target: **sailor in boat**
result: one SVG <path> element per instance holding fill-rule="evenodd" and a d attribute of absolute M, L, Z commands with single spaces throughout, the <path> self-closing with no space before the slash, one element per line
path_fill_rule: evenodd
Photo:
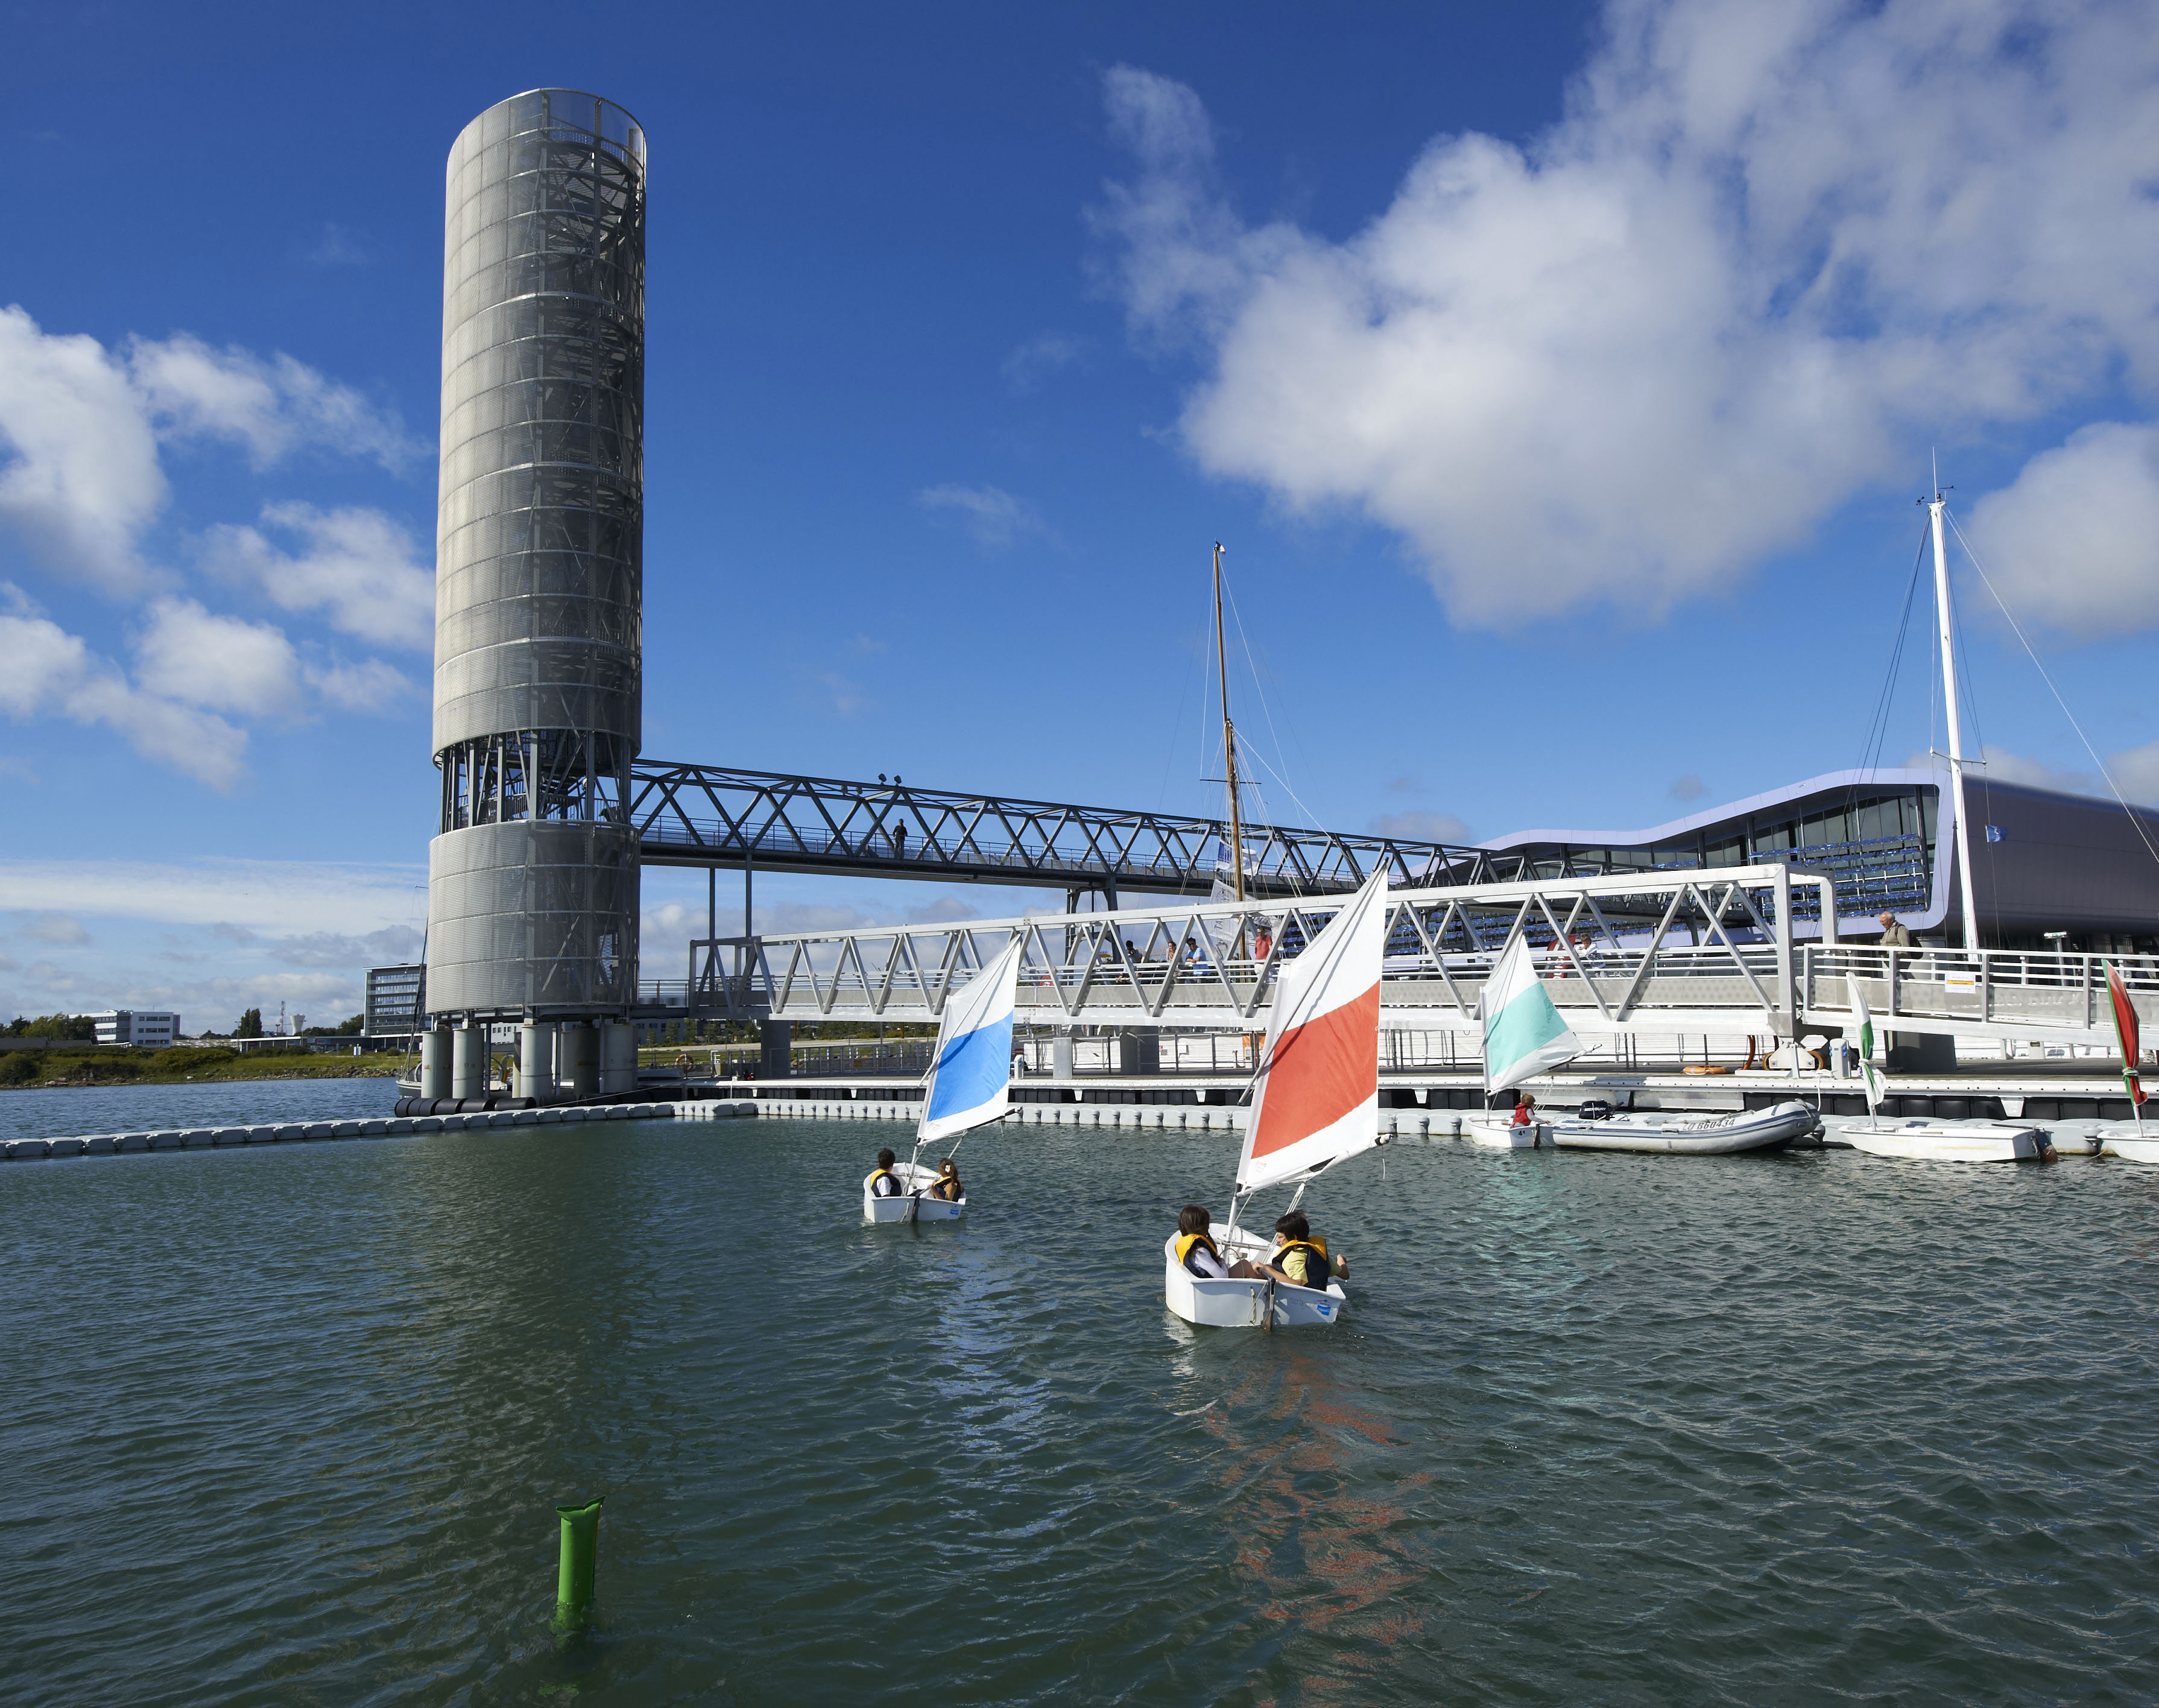
<path fill-rule="evenodd" d="M 1203 1205 L 1188 1204 L 1179 1214 L 1176 1250 L 1178 1260 L 1185 1270 L 1199 1279 L 1265 1279 L 1271 1273 L 1278 1279 L 1287 1279 L 1278 1272 L 1243 1260 L 1230 1264 L 1224 1259 L 1211 1237 L 1211 1214 Z"/>
<path fill-rule="evenodd" d="M 904 1190 L 893 1168 L 897 1160 L 894 1152 L 888 1148 L 880 1150 L 877 1156 L 877 1167 L 867 1184 L 871 1196 L 880 1198 L 893 1198 L 904 1195 Z"/>
<path fill-rule="evenodd" d="M 947 1202 L 957 1202 L 965 1197 L 965 1188 L 957 1172 L 955 1161 L 948 1156 L 940 1162 L 937 1177 L 928 1188 L 928 1195 Z"/>
<path fill-rule="evenodd" d="M 1525 1092 L 1520 1098 L 1513 1111 L 1512 1125 L 1526 1126 L 1533 1124 L 1535 1118 L 1535 1100 L 1533 1095 Z"/>
<path fill-rule="evenodd" d="M 1175 1250 L 1179 1264 L 1189 1273 L 1201 1279 L 1226 1278 L 1231 1272 L 1211 1237 L 1211 1215 L 1204 1207 L 1189 1203 L 1179 1213 Z M 1250 1265 L 1240 1264 L 1239 1267 L 1249 1271 Z"/>
<path fill-rule="evenodd" d="M 1291 1285 L 1324 1291 L 1332 1276 L 1339 1273 L 1346 1278 L 1347 1259 L 1329 1257 L 1324 1239 L 1312 1234 L 1307 1218 L 1300 1211 L 1292 1210 L 1279 1218 L 1276 1225 L 1276 1245 L 1266 1270 Z"/>

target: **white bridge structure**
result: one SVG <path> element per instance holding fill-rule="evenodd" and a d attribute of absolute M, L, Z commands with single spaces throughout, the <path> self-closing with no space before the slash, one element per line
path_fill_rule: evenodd
<path fill-rule="evenodd" d="M 1831 1034 L 1855 1022 L 1848 979 L 1856 975 L 1878 1030 L 2112 1045 L 2104 959 L 2084 955 L 1847 946 L 1836 941 L 1834 881 L 1783 863 L 1395 891 L 1390 898 L 1381 1027 L 1395 1031 L 1477 1033 L 1482 987 L 1499 951 L 1519 932 L 1540 950 L 1551 996 L 1584 1039 L 1634 1033 Z M 936 1022 L 946 1001 L 1017 935 L 1024 940 L 1017 1001 L 1021 1022 L 1046 1027 L 1256 1031 L 1265 1027 L 1278 970 L 1338 910 L 1338 896 L 1245 903 L 1191 903 L 1105 912 L 699 940 L 691 945 L 687 980 L 646 985 L 645 1012 L 731 1020 Z M 2133 956 L 2120 963 L 2146 1022 L 2159 1018 L 2159 965 Z"/>

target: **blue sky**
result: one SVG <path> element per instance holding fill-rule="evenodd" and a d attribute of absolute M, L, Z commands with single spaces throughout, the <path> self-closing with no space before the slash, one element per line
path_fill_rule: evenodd
<path fill-rule="evenodd" d="M 1278 817 L 1483 837 L 1530 826 L 1644 826 L 1860 760 L 1905 593 L 1931 449 L 2001 591 L 2125 789 L 2159 799 L 2159 718 L 2148 692 L 2159 614 L 2159 326 L 2151 264 L 2159 220 L 2159 32 L 2151 6 L 1696 4 L 1617 6 L 1178 7 L 424 8 L 17 8 L 0 75 L 13 163 L 0 311 L 0 1010 L 161 1004 L 223 1028 L 244 1005 L 350 1013 L 364 966 L 416 948 L 435 793 L 427 722 L 443 163 L 458 129 L 495 99 L 541 84 L 593 89 L 635 112 L 650 138 L 645 753 L 1126 805 L 1213 809 L 1201 659 L 1209 546 L 1223 539 L 1250 652 L 1231 678 Z M 2096 787 L 2095 764 L 1984 594 L 1961 569 L 1975 707 L 1999 774 Z M 1038 897 L 770 877 L 758 889 L 767 926 L 1016 909 Z M 647 873 L 647 955 L 671 970 L 702 881 Z M 1908 669 L 1882 754 L 1893 763 L 1929 745 L 1926 675 Z"/>

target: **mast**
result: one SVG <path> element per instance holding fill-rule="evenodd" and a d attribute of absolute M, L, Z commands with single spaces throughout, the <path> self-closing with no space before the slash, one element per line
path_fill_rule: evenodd
<path fill-rule="evenodd" d="M 1230 718 L 1226 676 L 1226 656 L 1224 631 L 1220 565 L 1224 548 L 1219 541 L 1214 546 L 1213 571 L 1218 647 L 1218 675 L 1219 678 L 1225 748 L 1226 779 L 1228 785 L 1234 893 L 1237 902 L 1243 902 L 1240 809 L 1233 722 Z"/>
<path fill-rule="evenodd" d="M 1929 502 L 1940 650 L 1946 701 L 1950 775 L 1964 926 L 1964 947 L 1969 950 L 1979 948 L 1979 934 L 1964 779 L 1960 710 L 1949 582 L 1947 577 L 1944 532 L 1944 496 L 1938 485 Z"/>

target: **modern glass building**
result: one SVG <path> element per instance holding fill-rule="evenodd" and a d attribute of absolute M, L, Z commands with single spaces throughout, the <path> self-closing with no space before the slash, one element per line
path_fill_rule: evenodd
<path fill-rule="evenodd" d="M 1493 849 L 1665 871 L 1780 861 L 1829 874 L 1836 882 L 1841 935 L 1878 930 L 1877 915 L 1893 912 L 1917 934 L 1962 939 L 1952 813 L 1942 808 L 1949 787 L 1947 772 L 1902 769 L 1833 773 L 1647 829 L 1631 831 L 1528 830 L 1485 844 Z M 1967 772 L 1966 788 L 1980 942 L 1989 947 L 2159 952 L 2159 813 L 2092 798 L 1992 781 L 1975 768 Z M 1818 934 L 1820 921 L 1794 919 L 1801 935 Z"/>

